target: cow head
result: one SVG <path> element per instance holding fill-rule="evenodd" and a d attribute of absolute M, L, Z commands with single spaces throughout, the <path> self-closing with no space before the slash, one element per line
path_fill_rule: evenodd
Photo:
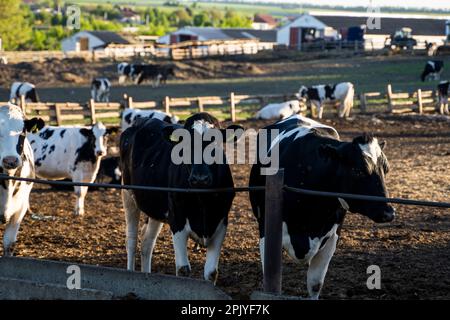
<path fill-rule="evenodd" d="M 188 183 L 192 187 L 196 188 L 209 187 L 214 184 L 215 176 L 217 173 L 218 163 L 207 163 L 203 157 L 196 158 L 201 151 L 202 155 L 206 148 L 214 147 L 214 152 L 221 152 L 223 155 L 223 144 L 227 138 L 226 129 L 221 129 L 219 121 L 214 117 L 206 113 L 197 113 L 187 119 L 183 126 L 184 131 L 190 138 L 190 157 L 189 164 L 185 164 L 189 171 Z M 163 135 L 177 145 L 180 141 L 180 140 L 173 141 L 172 134 L 177 127 L 168 125 L 164 130 Z M 242 127 L 234 125 L 227 127 L 232 130 L 243 129 Z M 195 145 L 196 141 L 201 141 L 200 147 Z M 223 140 L 217 141 L 215 134 L 222 139 Z M 205 135 L 207 135 L 212 139 L 205 139 Z M 213 129 L 217 129 L 213 132 L 211 130 Z"/>
<path fill-rule="evenodd" d="M 308 88 L 305 86 L 301 86 L 297 94 L 296 95 L 297 98 L 302 101 L 305 101 L 308 97 L 307 92 L 308 94 Z"/>
<path fill-rule="evenodd" d="M 89 145 L 90 152 L 93 152 L 95 157 L 104 157 L 107 153 L 107 142 L 108 136 L 114 132 L 118 132 L 118 128 L 106 128 L 100 121 L 90 128 L 82 128 L 80 131 L 81 134 L 86 137 L 87 141 L 86 141 Z"/>
<path fill-rule="evenodd" d="M 385 146 L 385 142 L 378 143 L 378 140 L 370 135 L 364 135 L 356 138 L 351 143 L 343 143 L 338 146 L 325 145 L 321 147 L 320 151 L 323 156 L 328 157 L 337 162 L 337 168 L 336 172 L 339 188 L 342 192 L 347 193 L 367 195 L 383 197 L 388 197 L 388 192 L 385 183 L 385 176 L 389 170 L 388 161 L 382 150 Z M 395 214 L 395 209 L 386 203 L 360 200 L 349 200 L 345 201 L 340 199 L 341 203 L 348 204 L 348 209 L 352 212 L 356 212 L 366 216 L 378 223 L 393 221 Z"/>
<path fill-rule="evenodd" d="M 301 111 L 300 106 L 300 102 L 297 100 L 293 100 L 288 102 L 289 104 L 290 109 L 292 110 L 294 114 L 298 114 Z"/>
<path fill-rule="evenodd" d="M 45 124 L 43 120 L 39 118 L 35 118 L 27 120 L 19 107 L 11 104 L 0 107 L 0 167 L 5 170 L 8 171 L 14 170 L 22 166 L 22 161 L 26 136 L 26 132 L 36 132 L 43 128 Z"/>

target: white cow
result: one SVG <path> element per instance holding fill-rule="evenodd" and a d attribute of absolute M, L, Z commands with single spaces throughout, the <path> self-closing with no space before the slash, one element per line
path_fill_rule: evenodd
<path fill-rule="evenodd" d="M 298 114 L 301 110 L 299 100 L 293 100 L 281 103 L 275 103 L 269 104 L 264 107 L 256 113 L 256 118 L 259 119 L 266 119 L 264 120 L 274 119 L 278 120 L 287 118 L 294 114 Z"/>
<path fill-rule="evenodd" d="M 324 102 L 339 102 L 340 104 L 338 115 L 340 118 L 347 117 L 350 115 L 351 108 L 353 107 L 354 91 L 354 85 L 349 82 L 344 82 L 333 85 L 318 85 L 310 87 L 302 86 L 299 90 L 297 97 L 301 99 L 306 99 L 311 102 L 312 106 L 316 107 L 318 118 L 321 119 L 323 112 L 323 106 Z"/>
<path fill-rule="evenodd" d="M 26 132 L 37 131 L 45 125 L 43 120 L 35 118 L 30 120 L 26 120 L 20 108 L 14 105 L 10 104 L 0 107 L 0 173 L 12 176 L 27 178 L 34 178 L 34 159 L 32 150 L 26 136 Z M 8 256 L 12 255 L 20 224 L 29 207 L 29 195 L 33 185 L 32 183 L 9 180 L 0 180 L 0 223 L 6 223 L 3 241 L 3 255 Z"/>
<path fill-rule="evenodd" d="M 174 115 L 168 114 L 164 112 L 156 110 L 143 110 L 137 109 L 129 108 L 122 111 L 121 122 L 121 128 L 122 132 L 133 125 L 134 121 L 140 118 L 155 118 L 173 124 L 178 123 L 179 119 L 178 117 Z"/>
<path fill-rule="evenodd" d="M 13 103 L 17 103 L 20 99 L 20 98 L 23 94 L 25 97 L 25 101 L 28 102 L 38 102 L 39 99 L 36 90 L 35 85 L 28 82 L 15 82 L 11 85 L 10 94 L 10 102 Z"/>
<path fill-rule="evenodd" d="M 47 126 L 38 134 L 30 134 L 28 138 L 33 149 L 35 159 L 36 175 L 41 178 L 55 180 L 70 179 L 75 182 L 91 183 L 95 181 L 99 168 L 102 157 L 107 155 L 107 135 L 115 129 L 108 129 L 101 123 L 97 123 L 93 127 L 71 126 L 63 126 L 57 127 L 51 126 Z M 76 200 L 75 215 L 84 215 L 84 201 L 88 188 L 89 187 L 74 187 L 77 198 Z"/>
<path fill-rule="evenodd" d="M 92 80 L 91 87 L 91 98 L 96 102 L 109 102 L 109 98 L 111 85 L 110 81 L 106 78 L 95 78 Z"/>

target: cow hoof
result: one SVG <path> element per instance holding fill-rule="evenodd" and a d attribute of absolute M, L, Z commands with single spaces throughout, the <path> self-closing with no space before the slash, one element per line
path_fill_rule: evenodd
<path fill-rule="evenodd" d="M 191 270 L 189 266 L 183 266 L 178 269 L 177 276 L 185 277 L 189 277 L 190 275 Z"/>
<path fill-rule="evenodd" d="M 207 280 L 210 281 L 215 285 L 217 281 L 218 277 L 218 273 L 219 274 L 217 269 L 215 270 L 208 275 Z"/>

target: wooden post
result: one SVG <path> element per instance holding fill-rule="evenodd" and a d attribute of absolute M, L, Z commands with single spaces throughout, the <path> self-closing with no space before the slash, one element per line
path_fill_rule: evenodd
<path fill-rule="evenodd" d="M 133 100 L 132 96 L 128 96 L 127 99 L 127 104 L 126 102 L 127 108 L 131 108 L 129 109 L 133 108 Z"/>
<path fill-rule="evenodd" d="M 393 109 L 392 92 L 392 86 L 393 85 L 389 84 L 387 86 L 387 103 L 388 101 L 387 111 L 390 113 L 392 113 Z"/>
<path fill-rule="evenodd" d="M 165 96 L 164 100 L 164 104 L 165 112 L 169 114 L 170 114 L 170 98 L 167 96 Z"/>
<path fill-rule="evenodd" d="M 25 115 L 26 103 L 25 95 L 21 95 L 20 97 L 19 104 L 20 107 L 24 113 Z"/>
<path fill-rule="evenodd" d="M 198 104 L 198 108 L 199 112 L 203 112 L 204 110 L 203 103 L 200 97 L 198 97 L 197 104 Z"/>
<path fill-rule="evenodd" d="M 231 92 L 230 95 L 230 107 L 231 121 L 234 122 L 236 121 L 235 102 L 235 96 L 234 92 Z"/>
<path fill-rule="evenodd" d="M 361 113 L 365 113 L 367 110 L 367 98 L 365 94 L 366 93 L 361 93 L 359 97 L 360 99 L 360 111 Z"/>
<path fill-rule="evenodd" d="M 423 114 L 423 108 L 422 93 L 421 89 L 418 89 L 417 92 L 417 98 L 418 110 L 419 114 Z"/>
<path fill-rule="evenodd" d="M 281 294 L 282 272 L 282 219 L 283 197 L 284 169 L 279 169 L 275 175 L 266 175 L 265 204 L 265 231 L 264 254 L 264 291 L 270 293 Z"/>
<path fill-rule="evenodd" d="M 94 99 L 90 99 L 88 105 L 90 110 L 91 118 L 91 123 L 93 126 L 96 122 L 96 116 L 95 107 L 95 103 Z"/>
<path fill-rule="evenodd" d="M 60 126 L 62 124 L 61 109 L 60 105 L 59 104 L 55 104 L 54 106 L 56 118 L 56 122 L 57 126 Z"/>

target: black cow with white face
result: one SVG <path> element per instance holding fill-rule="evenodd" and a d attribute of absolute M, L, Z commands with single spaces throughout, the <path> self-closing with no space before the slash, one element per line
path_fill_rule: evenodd
<path fill-rule="evenodd" d="M 450 83 L 449 81 L 443 81 L 441 82 L 440 82 L 437 88 L 438 94 L 438 101 L 439 109 L 441 114 L 449 114 L 448 101 L 448 95 L 449 91 Z"/>
<path fill-rule="evenodd" d="M 385 176 L 388 171 L 388 163 L 383 151 L 384 143 L 379 143 L 377 139 L 368 135 L 359 136 L 350 142 L 340 142 L 337 130 L 304 117 L 297 115 L 269 126 L 265 129 L 279 129 L 280 133 L 273 142 L 273 146 L 278 143 L 280 168 L 284 168 L 285 184 L 292 187 L 331 192 L 350 193 L 386 197 L 388 193 L 385 183 Z M 283 213 L 283 246 L 295 261 L 305 261 L 309 266 L 307 274 L 307 286 L 310 298 L 318 299 L 329 263 L 335 251 L 342 224 L 347 211 L 361 214 L 378 223 L 393 221 L 395 210 L 385 203 L 310 196 L 286 191 L 284 195 Z M 251 205 L 259 224 L 261 261 L 264 257 L 265 221 L 265 211 L 264 192 L 250 192 Z M 265 177 L 260 174 L 261 164 L 255 164 L 251 171 L 249 186 L 265 186 Z"/>
<path fill-rule="evenodd" d="M 135 191 L 123 190 L 122 194 L 127 226 L 127 238 L 128 270 L 134 270 L 139 218 L 141 210 L 147 217 L 147 221 L 142 230 L 141 267 L 143 272 L 150 272 L 153 248 L 164 221 L 169 224 L 173 235 L 177 275 L 187 275 L 191 270 L 187 250 L 187 241 L 189 236 L 207 249 L 204 278 L 215 282 L 218 275 L 218 262 L 227 227 L 227 218 L 235 193 L 178 193 Z M 122 182 L 126 185 L 136 185 L 185 188 L 232 188 L 234 184 L 228 164 L 207 164 L 203 161 L 192 164 L 186 163 L 175 164 L 171 156 L 172 150 L 182 142 L 173 142 L 170 137 L 176 129 L 185 129 L 186 134 L 194 140 L 195 135 L 203 135 L 213 128 L 219 128 L 219 120 L 206 113 L 198 113 L 187 119 L 184 125 L 170 124 L 157 119 L 144 118 L 137 122 L 122 134 L 120 144 Z M 190 157 L 194 157 L 193 151 Z"/>
<path fill-rule="evenodd" d="M 45 124 L 43 120 L 35 118 L 27 120 L 19 107 L 11 104 L 0 107 L 0 173 L 3 174 L 25 178 L 35 178 L 35 173 L 33 152 L 26 136 L 27 132 L 36 132 L 42 128 Z M 29 195 L 33 185 L 32 183 L 9 180 L 0 180 L 0 223 L 6 223 L 3 242 L 3 255 L 8 256 L 12 255 L 20 224 L 29 207 Z"/>
<path fill-rule="evenodd" d="M 442 72 L 444 68 L 444 62 L 440 60 L 431 60 L 426 63 L 424 70 L 421 75 L 421 79 L 423 82 L 428 79 L 429 80 L 438 80 L 440 79 L 440 75 Z"/>

